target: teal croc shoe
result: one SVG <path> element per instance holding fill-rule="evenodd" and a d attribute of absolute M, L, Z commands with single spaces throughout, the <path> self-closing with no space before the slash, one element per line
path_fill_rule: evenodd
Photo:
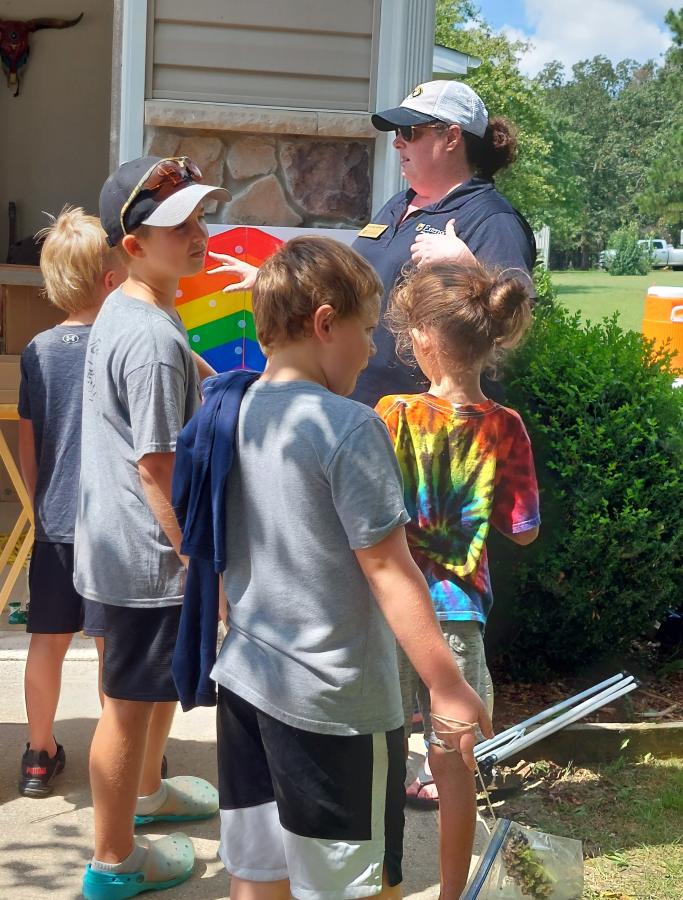
<path fill-rule="evenodd" d="M 176 776 L 162 781 L 166 791 L 166 798 L 153 813 L 137 813 L 134 817 L 135 826 L 159 822 L 186 822 L 202 820 L 213 817 L 219 810 L 218 790 L 206 780 L 193 776 Z"/>
<path fill-rule="evenodd" d="M 191 841 L 184 834 L 175 833 L 153 842 L 143 839 L 138 842 L 148 849 L 143 868 L 139 871 L 131 873 L 101 872 L 88 865 L 83 880 L 82 893 L 85 900 L 126 900 L 146 891 L 167 889 L 179 885 L 188 879 L 192 873 L 194 862 L 194 851 Z"/>

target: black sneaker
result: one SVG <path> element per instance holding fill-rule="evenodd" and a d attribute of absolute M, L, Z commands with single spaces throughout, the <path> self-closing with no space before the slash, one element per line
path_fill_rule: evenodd
<path fill-rule="evenodd" d="M 18 785 L 19 794 L 29 797 L 38 798 L 46 797 L 53 791 L 53 779 L 62 772 L 65 766 L 65 755 L 63 747 L 57 743 L 57 753 L 50 758 L 46 750 L 38 751 L 30 750 L 28 743 L 21 764 L 21 778 Z"/>

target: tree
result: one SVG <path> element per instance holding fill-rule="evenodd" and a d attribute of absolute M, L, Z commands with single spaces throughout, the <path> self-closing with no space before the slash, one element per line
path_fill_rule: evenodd
<path fill-rule="evenodd" d="M 502 33 L 495 33 L 467 0 L 437 0 L 435 43 L 481 58 L 483 64 L 462 78 L 483 98 L 491 116 L 505 116 L 518 127 L 519 157 L 512 167 L 497 180 L 497 186 L 536 228 L 547 223 L 552 230 L 572 234 L 575 224 L 571 216 L 578 216 L 580 206 L 576 180 L 572 176 L 568 162 L 573 154 L 569 149 L 572 139 L 545 104 L 542 89 L 520 72 L 518 58 L 528 47 L 527 43 L 511 41 Z"/>
<path fill-rule="evenodd" d="M 680 70 L 683 69 L 683 6 L 677 10 L 671 9 L 665 15 L 665 22 L 672 32 L 673 42 L 673 46 L 669 52 L 669 59 L 673 66 Z"/>
<path fill-rule="evenodd" d="M 676 95 L 676 87 L 670 76 L 669 63 L 659 66 L 652 62 L 641 64 L 633 60 L 624 60 L 615 65 L 602 56 L 574 64 L 570 79 L 565 80 L 554 64 L 545 68 L 536 79 L 557 116 L 565 118 L 576 139 L 579 151 L 571 162 L 583 190 L 583 213 L 577 254 L 572 261 L 583 267 L 593 264 L 598 251 L 604 247 L 610 234 L 625 224 L 634 224 L 643 234 L 659 229 L 659 215 L 652 213 L 658 201 L 648 207 L 639 198 L 643 192 L 650 190 L 653 168 L 662 154 L 664 143 L 671 142 L 672 119 L 680 121 L 681 100 Z M 565 263 L 576 246 L 564 244 Z"/>
<path fill-rule="evenodd" d="M 611 234 L 624 225 L 632 225 L 643 235 L 653 231 L 670 237 L 683 218 L 683 153 L 683 93 L 680 88 L 683 71 L 683 10 L 670 10 L 666 17 L 675 41 L 662 64 L 624 60 L 615 64 L 602 55 L 576 63 L 568 75 L 558 61 L 549 62 L 533 80 L 522 75 L 518 57 L 528 49 L 528 43 L 509 40 L 504 34 L 495 33 L 468 0 L 437 0 L 436 42 L 481 58 L 483 65 L 462 77 L 482 96 L 491 116 L 504 115 L 519 127 L 519 160 L 497 180 L 498 186 L 533 225 L 548 224 L 552 232 L 552 258 L 555 265 L 593 266 Z"/>
<path fill-rule="evenodd" d="M 683 7 L 677 11 L 669 10 L 665 18 L 673 36 L 673 44 L 667 54 L 665 64 L 660 74 L 662 105 L 668 107 L 669 128 L 663 127 L 657 134 L 655 153 L 641 192 L 636 196 L 636 202 L 641 212 L 649 216 L 669 234 L 675 234 L 683 228 L 683 97 L 680 86 L 683 73 Z"/>

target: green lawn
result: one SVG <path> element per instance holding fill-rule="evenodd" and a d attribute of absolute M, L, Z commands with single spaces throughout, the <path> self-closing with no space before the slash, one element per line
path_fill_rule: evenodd
<path fill-rule="evenodd" d="M 555 271 L 551 273 L 553 282 L 557 288 L 560 301 L 572 311 L 581 311 L 583 318 L 597 321 L 619 311 L 622 327 L 641 331 L 644 300 L 648 287 L 654 285 L 679 286 L 683 288 L 683 271 L 653 271 L 645 276 L 612 276 L 600 270 L 589 271 Z"/>
<path fill-rule="evenodd" d="M 649 755 L 637 762 L 618 757 L 610 764 L 580 768 L 568 767 L 564 770 L 545 762 L 536 763 L 531 780 L 538 778 L 535 784 L 500 805 L 498 814 L 547 832 L 582 839 L 585 859 L 585 900 L 680 900 L 683 896 L 683 759 L 656 760 Z"/>

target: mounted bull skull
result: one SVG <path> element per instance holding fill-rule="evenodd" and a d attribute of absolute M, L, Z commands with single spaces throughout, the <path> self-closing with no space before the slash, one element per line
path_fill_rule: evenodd
<path fill-rule="evenodd" d="M 10 88 L 15 87 L 14 97 L 19 94 L 20 80 L 20 72 L 28 61 L 30 52 L 29 39 L 32 33 L 41 29 L 56 28 L 61 29 L 75 26 L 83 17 L 83 12 L 76 18 L 72 20 L 52 18 L 39 18 L 23 21 L 0 20 L 0 56 L 3 69 L 7 76 L 7 83 Z"/>

